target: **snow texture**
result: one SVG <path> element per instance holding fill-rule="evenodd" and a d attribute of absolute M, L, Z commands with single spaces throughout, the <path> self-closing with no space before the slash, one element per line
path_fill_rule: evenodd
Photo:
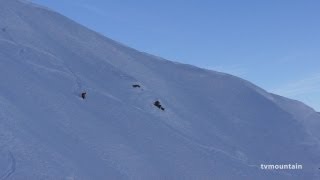
<path fill-rule="evenodd" d="M 168 61 L 127 47 L 88 29 L 52 11 L 24 1 L 12 0 L 0 0 L 0 179 L 24 180 L 29 179 L 86 179 L 98 180 L 109 179 L 222 179 L 320 179 L 320 164 L 319 141 L 320 115 L 312 109 L 301 103 L 271 94 L 242 79 L 226 74 Z M 297 163 L 303 165 L 303 170 L 260 170 L 260 164 L 286 164 Z M 156 101 L 162 102 L 165 112 L 154 106 Z M 83 91 L 87 92 L 85 100 L 80 97 Z M 137 84 L 141 87 L 132 87 Z"/>

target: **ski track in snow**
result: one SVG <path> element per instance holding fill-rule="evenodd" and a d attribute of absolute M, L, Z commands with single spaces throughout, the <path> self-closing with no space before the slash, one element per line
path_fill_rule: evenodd
<path fill-rule="evenodd" d="M 14 173 L 16 169 L 16 161 L 14 156 L 10 151 L 8 154 L 8 157 L 10 161 L 10 163 L 7 170 L 6 171 L 0 178 L 1 180 L 5 180 L 9 178 L 13 173 L 14 175 Z"/>
<path fill-rule="evenodd" d="M 0 39 L 0 41 L 7 43 L 13 44 L 14 45 L 18 45 L 13 41 L 5 39 Z"/>
<path fill-rule="evenodd" d="M 61 66 L 67 70 L 68 70 L 70 74 L 74 79 L 75 83 L 75 87 L 74 92 L 80 92 L 78 91 L 82 90 L 82 85 L 81 80 L 74 72 L 71 67 L 67 65 L 64 61 L 59 58 L 51 53 L 46 51 L 42 49 L 40 49 L 36 47 L 24 44 L 18 43 L 12 40 L 2 39 L 0 39 L 0 41 L 1 41 L 15 45 L 20 46 L 31 49 L 44 55 L 49 55 L 47 56 L 51 57 L 59 62 L 60 62 L 60 66 Z M 28 62 L 31 64 L 35 65 L 39 67 L 45 68 L 49 70 L 53 70 L 50 68 L 46 67 L 38 65 L 38 64 Z M 54 71 L 60 72 L 58 70 L 54 69 Z M 60 71 L 63 72 L 65 71 Z"/>

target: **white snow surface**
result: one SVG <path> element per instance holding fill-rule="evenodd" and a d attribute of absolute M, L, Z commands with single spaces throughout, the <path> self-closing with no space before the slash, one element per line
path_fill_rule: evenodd
<path fill-rule="evenodd" d="M 226 179 L 248 180 L 259 179 L 320 179 L 320 160 L 319 141 L 320 115 L 312 109 L 301 103 L 271 94 L 242 79 L 226 74 L 202 69 L 192 66 L 171 62 L 127 47 L 90 30 L 50 10 L 23 1 L 13 0 L 0 0 L 0 179 L 26 180 L 51 179 L 57 180 L 62 179 L 100 180 L 109 179 Z M 289 164 L 303 164 L 303 170 L 260 170 L 260 164 Z M 152 104 L 158 99 L 165 108 L 162 112 Z M 87 91 L 87 97 L 84 101 L 80 96 L 83 91 Z M 142 88 L 133 88 L 132 84 L 139 84 Z"/>

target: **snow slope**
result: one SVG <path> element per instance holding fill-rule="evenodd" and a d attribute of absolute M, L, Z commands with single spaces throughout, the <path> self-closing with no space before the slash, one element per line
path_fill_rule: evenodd
<path fill-rule="evenodd" d="M 319 151 L 319 135 L 316 130 L 320 125 L 319 115 L 306 106 L 284 98 L 270 94 L 246 81 L 230 75 L 172 62 L 134 50 L 98 34 L 56 13 L 24 1 L 12 0 L 0 0 L 0 179 L 146 179 L 311 179 L 319 179 L 320 156 Z M 305 169 L 296 171 L 283 170 L 273 171 L 259 169 L 261 164 L 302 164 Z M 166 109 L 162 111 L 152 105 L 158 99 Z M 82 91 L 87 91 L 87 99 L 83 100 L 79 97 Z M 133 88 L 132 84 L 139 84 L 142 88 Z"/>

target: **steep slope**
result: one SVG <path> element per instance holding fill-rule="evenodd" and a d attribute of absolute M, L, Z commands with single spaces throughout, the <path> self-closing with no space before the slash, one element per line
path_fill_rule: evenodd
<path fill-rule="evenodd" d="M 222 73 L 205 70 L 188 65 L 178 64 L 131 49 L 98 34 L 54 12 L 23 1 L 13 0 L 0 0 L 0 163 L 0 179 L 7 179 L 315 179 L 319 178 L 319 144 L 315 136 L 305 124 L 303 116 L 314 111 L 309 109 L 299 111 L 289 108 L 291 102 L 283 104 L 280 97 L 272 95 L 244 80 Z M 260 169 L 260 164 L 288 164 L 302 164 L 305 169 L 297 171 L 268 171 Z M 152 104 L 158 99 L 165 108 L 162 112 Z M 79 96 L 84 90 L 88 97 L 84 100 Z M 132 88 L 133 84 L 139 84 L 141 88 Z"/>
<path fill-rule="evenodd" d="M 277 105 L 278 103 L 279 107 L 290 113 L 295 119 L 301 122 L 305 126 L 308 131 L 316 140 L 316 141 L 320 142 L 320 134 L 319 130 L 320 124 L 320 114 L 313 109 L 298 101 L 293 100 L 283 97 L 276 95 L 272 95 L 276 97 L 272 99 Z"/>

